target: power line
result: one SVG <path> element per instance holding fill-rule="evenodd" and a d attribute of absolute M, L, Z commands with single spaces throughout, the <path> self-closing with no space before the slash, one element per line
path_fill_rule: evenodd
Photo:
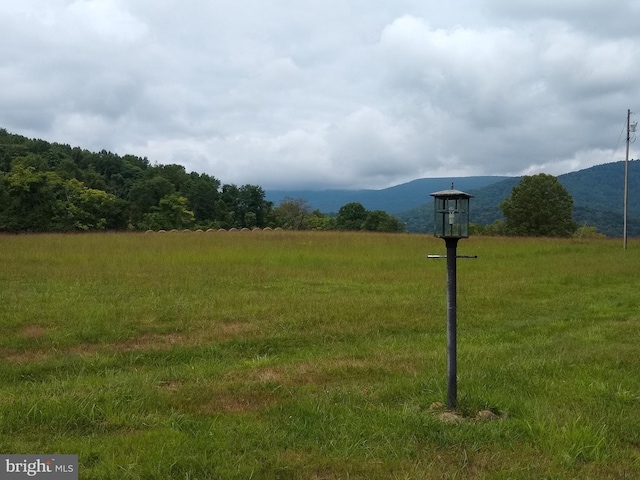
<path fill-rule="evenodd" d="M 627 126 L 627 121 L 625 120 L 621 129 L 618 139 L 614 148 L 611 154 L 611 157 L 608 163 L 612 163 L 613 162 L 613 158 L 615 155 L 618 149 L 619 144 L 622 137 Z"/>

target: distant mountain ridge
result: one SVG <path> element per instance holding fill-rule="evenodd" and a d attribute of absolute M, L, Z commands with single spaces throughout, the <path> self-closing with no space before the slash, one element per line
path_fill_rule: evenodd
<path fill-rule="evenodd" d="M 455 188 L 474 195 L 471 205 L 471 219 L 472 223 L 489 224 L 503 218 L 499 206 L 500 202 L 510 194 L 514 186 L 518 185 L 521 177 L 487 176 L 473 177 L 425 178 L 380 190 L 358 190 L 288 191 L 282 190 L 266 191 L 266 199 L 277 204 L 285 198 L 305 199 L 312 208 L 328 214 L 337 212 L 341 206 L 351 202 L 359 202 L 369 210 L 382 210 L 395 215 L 406 223 L 410 232 L 422 233 L 432 231 L 432 201 L 428 194 L 449 188 L 453 181 Z M 559 180 L 574 198 L 574 220 L 579 223 L 597 227 L 599 231 L 609 236 L 622 236 L 624 175 L 625 161 L 619 161 L 600 165 L 558 176 Z M 640 236 L 640 160 L 631 160 L 629 166 L 628 231 L 629 236 Z"/>
<path fill-rule="evenodd" d="M 580 224 L 597 227 L 600 232 L 610 236 L 623 236 L 623 201 L 625 161 L 619 161 L 594 166 L 586 169 L 561 175 L 556 177 L 571 195 L 574 201 L 574 220 Z M 489 224 L 503 217 L 499 207 L 500 202 L 510 194 L 513 187 L 519 183 L 521 177 L 514 177 L 488 186 L 471 193 L 475 195 L 472 214 L 473 223 Z M 627 228 L 629 236 L 640 236 L 640 161 L 633 160 L 629 161 L 629 187 Z M 407 211 L 403 215 L 411 214 Z"/>
<path fill-rule="evenodd" d="M 266 190 L 265 198 L 277 205 L 287 197 L 295 199 L 305 199 L 312 208 L 328 214 L 335 213 L 345 204 L 353 202 L 359 202 L 368 210 L 382 210 L 390 214 L 398 214 L 420 206 L 430 200 L 429 194 L 433 192 L 448 189 L 453 182 L 456 188 L 465 191 L 476 190 L 510 178 L 505 176 L 475 176 L 471 177 L 423 178 L 398 185 L 379 190 L 351 190 L 331 189 L 318 191 L 312 190 Z"/>

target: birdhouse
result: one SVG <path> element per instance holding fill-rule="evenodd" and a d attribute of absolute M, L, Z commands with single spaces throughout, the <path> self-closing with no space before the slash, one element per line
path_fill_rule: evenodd
<path fill-rule="evenodd" d="M 469 200 L 473 196 L 464 192 L 454 189 L 453 183 L 450 189 L 429 194 L 434 197 L 434 235 L 439 238 L 467 238 L 469 235 Z"/>

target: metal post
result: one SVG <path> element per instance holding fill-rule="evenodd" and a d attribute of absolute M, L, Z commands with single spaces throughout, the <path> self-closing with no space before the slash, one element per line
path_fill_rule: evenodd
<path fill-rule="evenodd" d="M 447 260 L 447 409 L 455 409 L 457 405 L 457 333 L 456 278 L 456 270 L 457 248 L 458 238 L 446 238 Z"/>
<path fill-rule="evenodd" d="M 624 195 L 623 218 L 623 247 L 625 251 L 627 248 L 627 226 L 628 204 L 628 177 L 629 155 L 630 131 L 630 118 L 631 112 L 629 108 L 627 118 L 627 126 L 626 149 L 625 174 L 624 181 Z"/>

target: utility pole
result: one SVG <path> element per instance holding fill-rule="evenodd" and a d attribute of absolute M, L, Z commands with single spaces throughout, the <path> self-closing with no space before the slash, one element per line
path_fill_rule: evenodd
<path fill-rule="evenodd" d="M 624 190 L 624 202 L 623 225 L 623 247 L 625 251 L 627 248 L 627 225 L 628 203 L 628 172 L 629 154 L 630 132 L 630 118 L 631 112 L 628 108 L 627 121 L 626 153 L 625 167 Z"/>
<path fill-rule="evenodd" d="M 630 124 L 631 111 L 628 108 L 627 121 L 626 153 L 625 168 L 624 193 L 624 205 L 623 220 L 624 224 L 623 229 L 623 244 L 625 251 L 627 248 L 627 225 L 628 203 L 628 177 L 629 155 L 629 151 L 631 140 L 631 133 L 636 133 L 637 122 Z"/>

